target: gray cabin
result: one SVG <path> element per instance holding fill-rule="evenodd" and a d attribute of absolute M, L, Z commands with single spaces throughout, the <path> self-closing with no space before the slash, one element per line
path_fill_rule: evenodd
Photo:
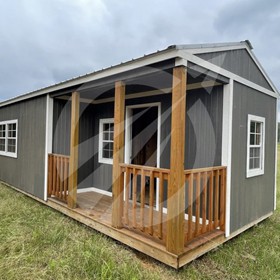
<path fill-rule="evenodd" d="M 279 93 L 254 55 L 249 40 L 235 43 L 191 45 L 174 45 L 160 51 L 102 70 L 59 83 L 0 103 L 0 181 L 85 224 L 127 245 L 175 268 L 182 266 L 272 215 L 276 205 L 277 100 Z"/>

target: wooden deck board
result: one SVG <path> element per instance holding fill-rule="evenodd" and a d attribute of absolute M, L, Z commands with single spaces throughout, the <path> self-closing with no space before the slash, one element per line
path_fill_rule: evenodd
<path fill-rule="evenodd" d="M 111 217 L 112 209 L 111 205 L 112 201 L 112 197 L 104 195 L 94 192 L 87 192 L 83 193 L 79 193 L 77 196 L 77 203 L 78 207 L 77 210 L 82 212 L 91 217 L 111 226 Z M 161 244 L 165 244 L 166 239 L 167 225 L 166 221 L 167 219 L 167 215 L 163 213 L 163 234 L 162 238 L 158 238 L 159 234 L 158 228 L 159 226 L 158 222 L 160 213 L 154 209 L 154 234 L 152 235 L 149 234 L 149 224 L 148 217 L 144 221 L 144 227 L 143 231 L 137 229 L 133 226 L 133 222 L 126 225 L 126 228 L 140 234 L 152 239 L 156 242 Z M 136 222 L 139 226 L 141 222 L 141 214 L 139 209 L 137 209 L 136 216 Z M 192 236 L 194 236 L 196 228 L 196 221 L 192 221 Z M 144 216 L 149 217 L 149 208 L 144 208 Z M 187 220 L 185 223 L 185 232 L 189 232 L 188 231 L 189 224 Z M 129 220 L 133 221 L 132 212 L 133 211 L 129 211 Z M 188 246 L 187 235 L 185 237 L 185 246 L 189 247 Z M 202 228 L 202 224 L 199 224 L 198 232 L 200 232 Z M 130 205 L 130 209 L 132 209 L 132 202 Z"/>
<path fill-rule="evenodd" d="M 202 235 L 194 239 L 190 242 L 187 242 L 187 236 L 186 234 L 184 251 L 179 257 L 167 251 L 165 246 L 166 238 L 166 221 L 167 215 L 163 213 L 163 235 L 162 239 L 158 238 L 157 225 L 155 228 L 154 235 L 149 235 L 148 221 L 144 223 L 144 231 L 132 227 L 132 211 L 129 211 L 129 218 L 131 224 L 122 229 L 117 229 L 112 227 L 111 222 L 112 209 L 111 205 L 112 201 L 112 197 L 104 195 L 90 191 L 92 192 L 78 193 L 77 196 L 77 209 L 67 209 L 67 205 L 60 202 L 53 198 L 49 201 L 59 204 L 61 206 L 55 208 L 75 219 L 80 221 L 97 230 L 121 242 L 169 265 L 173 267 L 178 268 L 186 264 L 201 255 L 216 247 L 225 241 L 224 232 L 217 230 Z M 140 209 L 137 213 L 136 220 L 138 224 L 140 224 L 141 216 Z M 154 211 L 154 218 L 156 222 L 159 211 Z M 149 208 L 145 208 L 145 216 L 148 218 Z M 195 228 L 195 222 L 192 221 L 193 227 L 192 225 L 193 235 Z M 189 224 L 189 223 L 185 221 L 185 233 Z M 66 209 L 61 210 L 62 205 Z M 99 227 L 104 224 L 105 228 Z M 81 217 L 77 217 L 78 213 Z"/>

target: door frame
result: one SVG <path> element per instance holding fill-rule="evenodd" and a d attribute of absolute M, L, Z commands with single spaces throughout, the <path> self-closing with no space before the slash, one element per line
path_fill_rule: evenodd
<path fill-rule="evenodd" d="M 131 105 L 126 106 L 125 123 L 125 163 L 127 164 L 131 164 L 132 146 L 132 113 L 133 109 L 142 108 L 146 108 L 157 107 L 158 111 L 157 124 L 157 152 L 156 159 L 157 157 L 156 167 L 159 168 L 160 166 L 161 141 L 161 102 L 156 102 L 152 103 L 147 103 Z M 158 211 L 159 203 L 159 187 L 158 178 L 156 181 L 156 208 Z"/>

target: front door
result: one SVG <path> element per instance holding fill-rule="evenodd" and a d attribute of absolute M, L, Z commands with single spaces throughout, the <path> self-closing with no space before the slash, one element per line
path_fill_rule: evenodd
<path fill-rule="evenodd" d="M 154 167 L 159 167 L 159 142 L 160 134 L 158 130 L 160 121 L 160 108 L 158 104 L 152 105 L 147 104 L 147 105 L 132 106 L 127 108 L 126 130 L 126 162 L 131 164 Z M 157 207 L 158 196 L 157 185 L 157 181 L 155 178 L 154 185 L 155 199 L 154 203 Z M 148 203 L 148 199 L 150 183 L 148 177 L 147 178 L 145 184 L 146 188 L 145 192 L 147 196 L 146 204 Z M 140 180 L 137 180 L 137 196 L 141 197 L 140 196 Z M 131 190 L 130 192 L 130 199 L 131 197 Z"/>
<path fill-rule="evenodd" d="M 138 108 L 132 109 L 132 129 L 131 136 L 132 134 L 131 161 L 132 164 L 156 167 L 157 165 L 157 131 L 158 107 L 150 107 L 148 108 Z"/>

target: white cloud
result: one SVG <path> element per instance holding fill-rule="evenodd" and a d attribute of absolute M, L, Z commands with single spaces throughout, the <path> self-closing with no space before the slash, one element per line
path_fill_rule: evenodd
<path fill-rule="evenodd" d="M 171 44 L 234 41 L 250 39 L 254 45 L 256 54 L 275 83 L 280 86 L 278 79 L 280 68 L 280 49 L 275 47 L 279 45 L 280 37 L 278 30 L 279 24 L 279 2 L 270 0 L 266 1 L 254 0 L 236 1 L 232 0 L 220 1 L 216 0 L 208 3 L 202 0 L 192 1 L 172 0 L 174 1 L 148 0 L 137 1 L 133 0 L 51 0 L 47 1 L 37 0 L 20 0 L 16 1 L 0 1 L 0 100 L 89 72 L 140 56 L 166 47 Z"/>

